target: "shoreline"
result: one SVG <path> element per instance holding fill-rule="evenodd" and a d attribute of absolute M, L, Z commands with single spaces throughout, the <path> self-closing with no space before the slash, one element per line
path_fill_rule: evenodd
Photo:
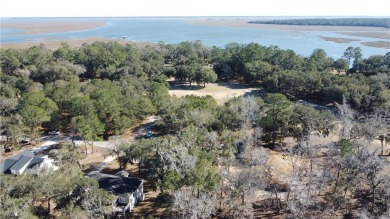
<path fill-rule="evenodd" d="M 102 42 L 117 42 L 123 45 L 130 44 L 142 48 L 148 45 L 153 46 L 158 44 L 154 42 L 145 42 L 131 41 L 123 39 L 114 39 L 95 36 L 96 37 L 91 37 L 72 39 L 62 39 L 48 38 L 44 38 L 40 40 L 3 44 L 0 43 L 0 48 L 7 49 L 11 48 L 18 49 L 26 49 L 35 46 L 39 46 L 40 44 L 44 44 L 46 48 L 51 50 L 55 50 L 61 47 L 61 43 L 66 43 L 72 48 L 77 48 L 81 47 L 85 43 L 90 44 L 97 41 Z M 355 39 L 348 38 L 326 37 L 320 36 L 321 40 L 330 41 L 337 43 L 348 43 L 354 41 L 361 41 L 360 44 L 371 47 L 379 48 L 390 49 L 390 42 L 386 41 L 374 41 L 368 42 Z"/>
<path fill-rule="evenodd" d="M 129 44 L 137 47 L 142 48 L 149 45 L 150 46 L 157 45 L 156 43 L 148 42 L 140 42 L 130 41 L 122 39 L 114 39 L 99 37 L 95 36 L 95 37 L 80 38 L 74 39 L 59 39 L 51 40 L 46 38 L 39 41 L 34 41 L 22 42 L 6 44 L 1 44 L 1 48 L 7 49 L 11 48 L 16 49 L 26 49 L 35 46 L 39 46 L 40 44 L 44 44 L 45 48 L 52 50 L 56 50 L 56 49 L 60 48 L 62 43 L 66 43 L 72 48 L 78 48 L 82 46 L 84 44 L 91 44 L 94 42 L 117 42 L 122 45 Z"/>

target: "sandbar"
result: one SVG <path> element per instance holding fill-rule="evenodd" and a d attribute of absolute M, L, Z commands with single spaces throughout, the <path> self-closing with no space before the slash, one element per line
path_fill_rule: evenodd
<path fill-rule="evenodd" d="M 359 41 L 361 40 L 349 38 L 345 38 L 331 37 L 326 37 L 320 36 L 320 38 L 326 41 L 330 41 L 338 43 L 348 43 L 354 41 Z"/>
<path fill-rule="evenodd" d="M 96 29 L 104 26 L 109 23 L 102 21 L 61 21 L 39 22 L 16 22 L 1 22 L 1 28 L 21 29 L 25 32 L 9 34 L 12 35 L 35 34 L 42 34 L 62 32 L 78 31 Z"/>
<path fill-rule="evenodd" d="M 381 39 L 390 40 L 390 29 L 385 30 L 387 31 L 373 31 L 369 32 L 363 31 L 353 32 L 347 31 L 337 32 L 344 35 L 355 36 L 368 37 L 373 38 L 377 38 Z"/>
<path fill-rule="evenodd" d="M 390 42 L 388 41 L 375 41 L 371 42 L 361 42 L 362 45 L 373 47 L 381 48 L 390 49 Z"/>

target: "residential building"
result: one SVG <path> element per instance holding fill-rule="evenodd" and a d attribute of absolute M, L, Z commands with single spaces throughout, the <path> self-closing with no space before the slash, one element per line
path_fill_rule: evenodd
<path fill-rule="evenodd" d="M 39 175 L 41 168 L 47 168 L 52 169 L 57 171 L 58 167 L 54 165 L 54 160 L 48 157 L 48 155 L 34 155 L 34 153 L 28 150 L 24 150 L 15 155 L 8 158 L 0 162 L 0 174 L 11 174 L 18 175 L 22 174 L 26 172 L 31 172 L 32 174 Z"/>
<path fill-rule="evenodd" d="M 124 171 L 119 171 L 116 175 L 97 173 L 91 177 L 96 178 L 99 184 L 99 187 L 114 194 L 117 197 L 113 200 L 112 205 L 114 213 L 123 215 L 127 212 L 131 212 L 135 205 L 137 203 L 144 200 L 143 181 L 142 179 L 134 177 L 128 177 L 128 173 Z"/>

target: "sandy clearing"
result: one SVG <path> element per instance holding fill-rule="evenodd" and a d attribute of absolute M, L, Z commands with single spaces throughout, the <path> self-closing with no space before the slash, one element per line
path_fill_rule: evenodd
<path fill-rule="evenodd" d="M 99 21 L 52 21 L 48 22 L 1 22 L 1 28 L 19 29 L 23 29 L 25 32 L 14 34 L 10 34 L 13 35 L 36 34 L 41 34 L 61 32 L 77 31 L 94 29 L 102 27 L 107 25 L 107 22 Z"/>
<path fill-rule="evenodd" d="M 259 88 L 247 87 L 243 85 L 231 84 L 215 83 L 206 84 L 206 87 L 194 85 L 193 84 L 191 88 L 188 84 L 181 85 L 171 84 L 171 88 L 168 93 L 173 96 L 182 97 L 188 95 L 203 96 L 210 95 L 215 99 L 218 104 L 223 104 L 231 98 L 241 96 L 245 94 L 249 94 L 255 91 L 259 91 Z"/>

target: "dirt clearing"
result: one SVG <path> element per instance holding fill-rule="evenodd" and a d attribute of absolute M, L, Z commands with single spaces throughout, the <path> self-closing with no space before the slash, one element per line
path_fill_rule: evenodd
<path fill-rule="evenodd" d="M 194 84 L 190 86 L 189 84 L 179 84 L 169 80 L 171 87 L 168 93 L 173 96 L 182 97 L 188 95 L 203 96 L 210 95 L 215 99 L 218 104 L 223 104 L 231 98 L 246 95 L 258 95 L 262 92 L 261 88 L 258 88 L 251 86 L 244 85 L 232 82 L 232 83 L 225 82 L 211 83 L 206 85 L 205 87 Z"/>

